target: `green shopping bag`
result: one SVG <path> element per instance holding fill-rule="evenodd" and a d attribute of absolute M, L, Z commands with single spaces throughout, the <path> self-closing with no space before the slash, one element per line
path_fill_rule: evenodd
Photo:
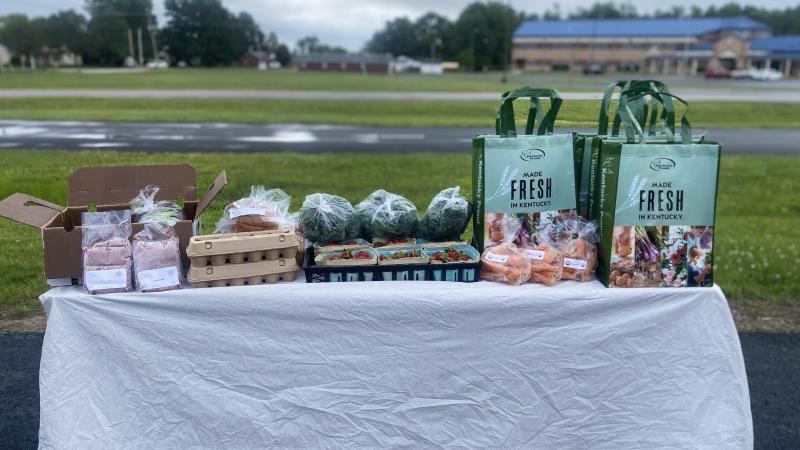
<path fill-rule="evenodd" d="M 523 230 L 520 234 L 534 235 L 540 221 L 558 214 L 574 213 L 576 207 L 574 139 L 572 134 L 552 134 L 555 122 L 562 100 L 556 91 L 549 89 L 539 89 L 524 87 L 503 94 L 496 118 L 496 135 L 480 135 L 473 139 L 473 202 L 475 209 L 473 219 L 475 246 L 480 250 L 508 239 L 508 230 L 503 228 L 504 218 L 509 215 L 521 220 Z M 517 136 L 513 105 L 515 99 L 530 98 L 525 134 Z M 550 108 L 545 114 L 541 102 L 542 98 L 550 100 Z"/>
<path fill-rule="evenodd" d="M 599 139 L 599 153 L 596 196 L 600 237 L 598 278 L 608 287 L 680 287 L 711 286 L 713 282 L 714 225 L 720 152 L 720 144 L 712 142 L 693 142 L 690 124 L 684 112 L 680 122 L 680 132 L 676 136 L 674 99 L 686 104 L 673 95 L 652 90 L 647 86 L 637 85 L 624 90 L 620 95 L 619 114 L 625 128 L 625 139 Z M 636 104 L 647 96 L 661 104 L 664 113 L 657 115 L 662 119 L 663 131 L 655 142 L 648 139 L 648 134 L 636 116 Z"/>

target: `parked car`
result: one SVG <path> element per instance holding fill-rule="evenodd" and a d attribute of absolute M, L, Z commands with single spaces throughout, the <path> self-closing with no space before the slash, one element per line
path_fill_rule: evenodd
<path fill-rule="evenodd" d="M 733 74 L 729 70 L 722 68 L 720 69 L 710 69 L 705 72 L 705 78 L 709 79 L 726 78 L 731 78 Z"/>
<path fill-rule="evenodd" d="M 782 79 L 783 75 L 780 71 L 770 68 L 756 69 L 758 68 L 747 68 L 749 69 L 736 70 L 732 72 L 732 77 L 736 79 L 746 79 L 760 81 L 773 81 Z"/>
<path fill-rule="evenodd" d="M 601 64 L 597 63 L 593 63 L 586 65 L 583 69 L 583 75 L 600 75 L 605 73 L 605 66 Z"/>
<path fill-rule="evenodd" d="M 168 64 L 166 61 L 162 60 L 152 60 L 148 62 L 147 61 L 146 67 L 152 69 L 164 69 L 168 68 Z"/>

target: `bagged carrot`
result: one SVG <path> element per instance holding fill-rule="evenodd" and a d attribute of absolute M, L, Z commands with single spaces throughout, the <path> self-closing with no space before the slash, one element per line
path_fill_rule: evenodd
<path fill-rule="evenodd" d="M 563 255 L 561 280 L 574 280 L 585 282 L 594 279 L 595 270 L 598 262 L 597 249 L 598 238 L 595 224 L 576 216 L 568 219 L 547 225 L 540 231 L 539 242 L 549 243 L 559 249 Z"/>
<path fill-rule="evenodd" d="M 548 286 L 554 285 L 561 279 L 563 270 L 562 265 L 563 258 L 561 252 L 555 246 L 548 244 L 544 244 L 536 245 L 528 244 L 521 249 L 525 257 L 529 259 L 531 266 L 529 280 L 531 282 L 543 283 Z"/>
<path fill-rule="evenodd" d="M 486 280 L 516 285 L 523 284 L 529 280 L 531 268 L 531 262 L 516 245 L 510 242 L 506 242 L 496 246 L 486 248 L 481 256 L 482 265 L 481 272 L 481 278 Z"/>

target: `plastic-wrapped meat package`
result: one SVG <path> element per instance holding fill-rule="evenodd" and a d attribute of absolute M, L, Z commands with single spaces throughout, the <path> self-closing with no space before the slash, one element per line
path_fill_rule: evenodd
<path fill-rule="evenodd" d="M 84 286 L 89 294 L 99 294 L 121 292 L 129 292 L 133 289 L 131 272 L 133 261 L 130 241 L 131 229 L 131 222 L 130 209 L 121 211 L 87 212 L 82 213 L 82 241 Z"/>
<path fill-rule="evenodd" d="M 144 292 L 156 292 L 177 289 L 181 289 L 182 269 L 179 241 L 172 227 L 164 222 L 145 223 L 144 229 L 134 236 L 133 249 L 134 271 L 137 291 Z"/>
<path fill-rule="evenodd" d="M 562 254 L 555 246 L 548 244 L 534 245 L 530 244 L 521 248 L 523 255 L 530 260 L 531 266 L 529 281 L 532 282 L 542 283 L 548 286 L 554 285 L 562 278 Z"/>
<path fill-rule="evenodd" d="M 262 186 L 252 186 L 250 195 L 246 197 L 233 202 L 226 207 L 222 217 L 218 223 L 215 232 L 224 234 L 229 233 L 261 231 L 284 229 L 294 230 L 296 225 L 294 217 L 288 212 L 292 198 L 281 189 L 273 189 L 267 190 Z"/>
<path fill-rule="evenodd" d="M 480 275 L 482 279 L 491 281 L 517 285 L 523 284 L 529 280 L 531 268 L 531 262 L 516 245 L 510 242 L 506 242 L 496 246 L 486 248 L 481 256 L 482 266 Z"/>

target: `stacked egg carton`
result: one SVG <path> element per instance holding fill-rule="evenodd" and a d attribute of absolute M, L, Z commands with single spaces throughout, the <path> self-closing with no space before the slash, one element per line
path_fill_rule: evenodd
<path fill-rule="evenodd" d="M 297 260 L 298 254 L 302 242 L 300 237 L 291 230 L 273 230 L 267 231 L 199 236 L 192 237 L 187 248 L 187 255 L 191 262 L 188 277 L 191 287 L 214 287 L 271 284 L 280 281 L 295 281 L 299 267 Z"/>

